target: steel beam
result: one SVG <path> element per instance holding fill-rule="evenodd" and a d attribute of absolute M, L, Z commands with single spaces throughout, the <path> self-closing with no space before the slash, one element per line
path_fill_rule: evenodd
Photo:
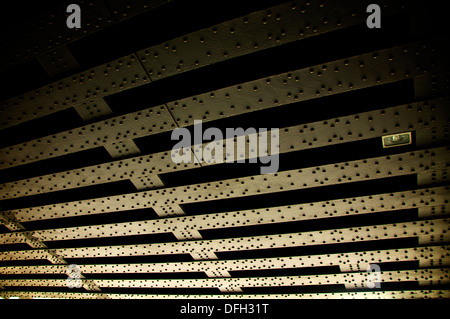
<path fill-rule="evenodd" d="M 80 271 L 85 274 L 134 274 L 190 272 L 204 272 L 210 277 L 230 277 L 230 271 L 301 268 L 331 266 L 339 266 L 342 272 L 357 271 L 366 271 L 369 264 L 392 262 L 417 261 L 421 268 L 432 267 L 450 267 L 450 246 L 422 246 L 420 247 L 395 249 L 329 254 L 323 254 L 304 256 L 274 257 L 266 258 L 226 260 L 207 260 L 188 262 L 148 263 L 104 264 L 79 264 Z M 66 274 L 68 265 L 42 265 L 40 266 L 6 266 L 0 267 L 0 274 L 4 275 L 51 274 Z"/>
<path fill-rule="evenodd" d="M 290 247 L 357 242 L 362 242 L 366 240 L 374 240 L 419 237 L 419 244 L 444 243 L 450 240 L 450 224 L 448 219 L 436 219 L 434 220 L 425 220 L 392 224 L 375 225 L 298 233 L 231 238 L 207 240 L 184 241 L 164 243 L 109 246 L 66 248 L 54 249 L 53 251 L 64 258 L 84 258 L 157 255 L 184 254 L 192 254 L 195 259 L 217 259 L 216 252 L 237 251 Z M 47 250 L 43 249 L 8 251 L 0 252 L 0 260 L 34 260 L 46 258 Z"/>
<path fill-rule="evenodd" d="M 364 6 L 358 2 L 333 0 L 325 5 L 317 0 L 312 1 L 295 1 L 250 14 L 245 17 L 237 18 L 209 28 L 197 31 L 145 49 L 67 78 L 3 102 L 0 118 L 0 130 L 74 106 L 82 117 L 87 120 L 100 116 L 110 115 L 110 111 L 104 102 L 103 97 L 149 82 L 148 73 L 152 81 L 196 68 L 265 49 L 318 35 L 364 22 L 366 18 Z M 389 15 L 404 11 L 400 1 L 385 1 L 384 14 Z M 129 11 L 135 11 L 138 4 L 125 6 L 113 1 L 113 14 L 118 16 Z M 144 68 L 138 62 L 136 55 L 143 64 Z M 111 18 L 106 19 L 111 24 Z M 342 16 L 347 17 L 342 21 Z"/>
<path fill-rule="evenodd" d="M 356 141 L 409 131 L 416 131 L 416 145 L 426 145 L 428 141 L 445 142 L 448 138 L 445 132 L 450 116 L 450 101 L 446 98 L 440 98 L 427 101 L 419 102 L 346 116 L 334 118 L 327 118 L 321 121 L 288 127 L 280 129 L 280 153 L 284 153 Z M 77 169 L 29 178 L 0 185 L 2 199 L 26 196 L 82 187 L 129 179 L 134 182 L 138 179 L 144 177 L 149 180 L 148 184 L 141 184 L 140 190 L 162 186 L 161 182 L 157 183 L 159 174 L 194 168 L 199 166 L 197 162 L 178 164 L 174 163 L 168 152 L 150 154 Z M 249 158 L 249 147 L 246 139 L 245 158 Z M 222 142 L 217 142 L 224 150 L 225 155 L 226 139 Z M 203 162 L 202 165 L 212 165 L 215 163 L 207 163 Z M 372 123 L 382 123 L 382 126 L 376 126 Z M 205 142 L 203 149 L 207 148 Z"/>
<path fill-rule="evenodd" d="M 182 294 L 178 295 L 158 294 L 136 294 L 92 293 L 60 292 L 13 291 L 0 292 L 0 297 L 8 298 L 12 297 L 35 298 L 68 299 L 101 299 L 105 298 L 116 299 L 182 299 L 210 299 L 214 300 L 221 299 L 241 299 L 245 300 L 266 299 L 421 299 L 425 298 L 430 299 L 450 298 L 450 290 L 443 290 L 437 289 L 435 290 L 413 290 L 389 291 L 344 292 L 322 293 L 278 294 L 218 294 L 204 295 Z"/>
<path fill-rule="evenodd" d="M 448 199 L 450 192 L 447 186 L 427 189 L 400 192 L 324 201 L 301 204 L 267 208 L 183 217 L 164 218 L 153 220 L 61 228 L 7 233 L 0 234 L 0 244 L 10 244 L 26 242 L 27 237 L 37 238 L 42 241 L 69 240 L 93 238 L 108 237 L 172 233 L 180 240 L 189 239 L 202 239 L 199 231 L 209 229 L 220 229 L 226 227 L 233 227 L 279 223 L 293 221 L 309 220 L 377 213 L 390 210 L 394 215 L 396 210 L 410 209 L 415 208 L 419 209 L 431 206 L 442 207 L 442 212 L 448 212 Z"/>
<path fill-rule="evenodd" d="M 172 130 L 178 126 L 188 126 L 193 124 L 194 119 L 201 119 L 205 122 L 312 99 L 398 81 L 429 73 L 432 68 L 431 53 L 437 50 L 436 46 L 440 42 L 422 42 L 396 47 L 311 67 L 254 81 L 231 87 L 221 89 L 168 103 L 167 106 L 159 106 L 105 120 L 67 131 L 1 149 L 2 157 L 0 169 L 3 169 L 72 153 L 101 146 L 106 146 L 127 140 Z"/>
<path fill-rule="evenodd" d="M 213 182 L 189 185 L 100 198 L 12 210 L 3 212 L 8 216 L 13 216 L 21 221 L 78 216 L 152 207 L 161 217 L 180 214 L 178 207 L 179 204 L 263 194 L 331 185 L 337 185 L 352 182 L 414 174 L 419 176 L 439 173 L 434 182 L 447 180 L 448 160 L 448 148 L 442 147 L 428 150 L 416 151 L 374 158 L 359 160 L 286 171 L 273 174 L 269 180 L 266 175 L 259 175 Z"/>
<path fill-rule="evenodd" d="M 184 279 L 135 279 L 131 280 L 123 279 L 92 279 L 92 282 L 102 288 L 108 287 L 113 288 L 217 288 L 224 292 L 249 287 L 269 287 L 292 286 L 325 285 L 333 285 L 340 284 L 345 285 L 347 289 L 364 288 L 368 288 L 366 284 L 371 280 L 372 273 L 368 272 L 354 272 L 337 274 L 266 277 L 230 278 Z M 421 269 L 417 270 L 383 271 L 377 275 L 381 283 L 396 282 L 418 282 L 422 285 L 437 285 L 450 283 L 449 269 Z M 66 287 L 68 282 L 64 279 L 0 279 L 0 285 L 6 287 Z"/>

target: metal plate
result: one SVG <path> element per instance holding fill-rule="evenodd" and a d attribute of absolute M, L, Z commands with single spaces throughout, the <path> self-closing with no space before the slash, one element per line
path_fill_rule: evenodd
<path fill-rule="evenodd" d="M 42 67 L 44 68 L 48 75 L 54 78 L 63 74 L 70 71 L 74 71 L 80 68 L 80 65 L 67 47 L 68 46 L 63 45 L 49 53 L 39 56 L 38 60 Z"/>

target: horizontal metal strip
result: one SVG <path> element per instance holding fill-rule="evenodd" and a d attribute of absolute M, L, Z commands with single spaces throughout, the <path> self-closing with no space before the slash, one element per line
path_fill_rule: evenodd
<path fill-rule="evenodd" d="M 366 18 L 364 5 L 351 1 L 332 1 L 332 3 L 320 6 L 319 1 L 315 0 L 307 4 L 302 1 L 281 5 L 226 22 L 207 29 L 197 31 L 182 37 L 138 51 L 137 55 L 143 63 L 146 70 L 141 66 L 135 55 L 127 56 L 48 85 L 36 90 L 3 102 L 0 125 L 2 129 L 70 107 L 80 108 L 81 113 L 88 117 L 105 114 L 109 108 L 104 105 L 103 97 L 149 82 L 146 71 L 150 73 L 153 81 L 178 73 L 272 47 L 364 22 Z M 383 7 L 383 14 L 390 14 L 400 11 L 400 1 L 391 2 Z M 225 56 L 222 51 L 218 52 L 219 47 L 229 53 Z M 268 39 L 267 34 L 273 34 L 273 38 Z M 237 49 L 236 45 L 238 42 L 242 44 Z M 347 17 L 339 22 L 342 16 Z M 353 10 L 355 15 L 349 15 Z"/>
<path fill-rule="evenodd" d="M 381 291 L 351 292 L 315 293 L 281 294 L 226 294 L 204 295 L 197 295 L 193 294 L 185 295 L 149 294 L 129 294 L 95 293 L 64 292 L 6 291 L 0 291 L 0 297 L 7 298 L 13 297 L 28 298 L 44 298 L 67 299 L 243 299 L 247 300 L 268 299 L 424 299 L 422 298 L 433 299 L 450 298 L 450 290 L 415 290 Z"/>
<path fill-rule="evenodd" d="M 205 272 L 210 277 L 230 277 L 229 271 L 252 270 L 279 269 L 330 266 L 339 266 L 342 272 L 353 271 L 365 271 L 369 264 L 391 262 L 418 261 L 421 268 L 435 266 L 446 267 L 450 266 L 450 246 L 420 246 L 422 247 L 371 251 L 318 255 L 262 258 L 230 260 L 215 260 L 184 262 L 152 263 L 117 264 L 77 264 L 82 274 L 119 274 L 196 272 Z M 41 265 L 39 266 L 10 266 L 0 267 L 0 274 L 4 275 L 31 274 L 66 274 L 68 270 L 68 265 Z"/>
<path fill-rule="evenodd" d="M 433 206 L 447 207 L 450 191 L 448 187 L 439 187 L 434 188 L 358 197 L 301 204 L 267 208 L 183 217 L 164 218 L 153 220 L 64 228 L 6 233 L 0 234 L 0 244 L 10 244 L 26 242 L 28 237 L 36 238 L 42 241 L 68 240 L 120 236 L 140 235 L 173 232 L 178 239 L 184 239 L 201 238 L 199 230 L 289 222 L 364 214 L 395 210 L 418 208 Z"/>
<path fill-rule="evenodd" d="M 362 55 L 292 72 L 245 83 L 236 87 L 230 87 L 168 103 L 169 112 L 165 106 L 155 107 L 106 120 L 75 129 L 1 149 L 2 157 L 0 169 L 11 167 L 68 154 L 100 146 L 104 146 L 126 140 L 169 131 L 175 128 L 174 118 L 179 126 L 193 125 L 195 119 L 209 121 L 315 98 L 365 88 L 384 83 L 390 83 L 429 73 L 432 67 L 431 54 L 439 43 L 424 42 L 411 44 Z"/>
<path fill-rule="evenodd" d="M 42 219 L 58 218 L 145 208 L 151 207 L 161 216 L 184 214 L 176 207 L 180 204 L 271 193 L 352 182 L 413 174 L 432 174 L 446 169 L 449 150 L 444 147 L 387 156 L 320 166 L 297 170 L 284 171 L 271 175 L 261 175 L 176 187 L 94 199 L 6 211 L 2 214 L 16 219 L 21 222 Z"/>
<path fill-rule="evenodd" d="M 354 272 L 352 273 L 344 273 L 324 275 L 285 276 L 271 277 L 226 278 L 188 279 L 161 279 L 155 280 L 149 279 L 141 280 L 111 279 L 91 279 L 92 282 L 102 288 L 219 288 L 222 292 L 231 291 L 236 288 L 253 287 L 301 286 L 310 285 L 322 285 L 345 284 L 346 288 L 371 288 L 366 286 L 368 282 L 373 283 L 374 272 Z M 378 272 L 376 280 L 381 283 L 396 282 L 417 281 L 422 284 L 439 285 L 450 283 L 449 268 L 441 269 L 427 269 Z M 67 279 L 0 279 L 0 286 L 7 287 L 67 287 Z"/>
<path fill-rule="evenodd" d="M 408 131 L 416 131 L 416 144 L 430 142 L 433 136 L 438 142 L 445 139 L 445 127 L 449 119 L 450 111 L 450 103 L 447 97 L 432 100 L 397 106 L 381 110 L 367 112 L 310 123 L 288 127 L 280 130 L 279 135 L 280 153 L 310 149 L 335 144 L 355 141 Z M 21 180 L 0 185 L 2 193 L 1 198 L 6 199 L 105 183 L 129 179 L 133 180 L 144 179 L 148 188 L 153 188 L 152 175 L 188 169 L 199 166 L 198 162 L 175 164 L 167 151 L 154 154 L 136 157 L 88 167 Z M 245 139 L 245 158 L 249 158 L 250 154 L 247 139 Z M 217 142 L 221 147 L 226 148 L 226 142 Z M 381 126 L 371 126 L 370 123 L 381 123 Z M 208 143 L 204 143 L 203 150 L 207 147 Z M 250 140 L 254 134 L 248 134 Z M 208 166 L 215 163 L 203 163 Z"/>
<path fill-rule="evenodd" d="M 437 219 L 391 224 L 337 229 L 274 235 L 243 237 L 209 240 L 183 241 L 177 242 L 149 244 L 70 248 L 54 249 L 54 252 L 64 258 L 86 258 L 105 257 L 158 255 L 190 253 L 196 259 L 217 259 L 216 252 L 237 251 L 277 248 L 355 242 L 360 242 L 368 240 L 376 240 L 402 238 L 419 237 L 419 244 L 442 243 L 450 241 L 450 224 L 448 219 Z M 0 252 L 0 260 L 30 260 L 47 258 L 47 250 L 36 249 L 34 250 L 12 251 Z"/>

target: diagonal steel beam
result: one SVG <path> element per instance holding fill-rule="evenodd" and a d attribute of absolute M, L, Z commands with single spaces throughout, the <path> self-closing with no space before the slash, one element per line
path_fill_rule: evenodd
<path fill-rule="evenodd" d="M 284 153 L 361 140 L 409 131 L 416 131 L 416 145 L 425 144 L 434 138 L 435 142 L 445 142 L 447 137 L 445 133 L 445 129 L 450 117 L 450 102 L 447 97 L 397 106 L 381 110 L 365 112 L 352 115 L 334 118 L 327 118 L 321 121 L 288 127 L 280 130 L 280 153 Z M 160 152 L 149 155 L 137 156 L 131 158 L 67 171 L 29 178 L 23 180 L 0 184 L 1 198 L 6 199 L 106 183 L 129 179 L 134 182 L 142 180 L 140 190 L 163 186 L 158 177 L 159 174 L 194 168 L 199 166 L 197 162 L 177 164 L 173 163 L 172 158 L 168 156 L 169 152 Z M 249 147 L 246 139 L 245 158 L 249 158 Z M 217 142 L 224 150 L 225 155 L 226 141 Z M 382 123 L 382 126 L 376 127 L 370 123 Z M 213 165 L 216 163 L 203 163 L 203 165 Z M 208 145 L 204 143 L 203 150 Z"/>
<path fill-rule="evenodd" d="M 181 217 L 164 218 L 153 220 L 84 226 L 75 227 L 16 232 L 0 234 L 0 244 L 10 244 L 26 242 L 26 238 L 31 237 L 44 241 L 55 241 L 107 237 L 159 234 L 172 232 L 179 240 L 192 239 L 201 239 L 202 237 L 199 231 L 210 229 L 216 229 L 238 227 L 254 225 L 267 225 L 292 221 L 310 220 L 367 214 L 390 211 L 394 214 L 396 210 L 411 209 L 415 208 L 419 209 L 429 207 L 442 207 L 446 213 L 448 209 L 447 203 L 450 192 L 447 186 L 434 188 L 383 194 L 340 199 L 276 207 L 191 216 Z"/>
<path fill-rule="evenodd" d="M 53 249 L 56 253 L 64 258 L 83 258 L 156 255 L 183 254 L 193 253 L 195 259 L 217 259 L 216 252 L 239 251 L 262 249 L 344 243 L 386 239 L 418 237 L 420 244 L 443 243 L 450 241 L 450 224 L 448 219 L 437 219 L 435 220 L 424 220 L 411 222 L 336 229 L 274 235 L 229 238 L 208 240 L 185 241 L 151 244 L 145 244 L 114 246 L 85 247 Z M 33 260 L 45 258 L 47 251 L 42 249 L 11 251 L 0 252 L 0 260 Z"/>
<path fill-rule="evenodd" d="M 111 111 L 104 100 L 106 96 L 150 82 L 149 73 L 152 81 L 221 61 L 322 34 L 361 23 L 366 20 L 365 9 L 362 3 L 347 0 L 343 1 L 332 0 L 324 6 L 319 0 L 288 3 L 250 14 L 245 17 L 237 18 L 212 27 L 197 31 L 145 49 L 67 78 L 3 102 L 0 114 L 0 130 L 74 106 L 83 119 L 87 120 L 101 116 L 111 115 Z M 384 12 L 385 16 L 404 11 L 401 1 L 385 1 Z M 266 34 L 274 34 L 269 39 Z M 138 59 L 142 62 L 144 67 L 140 65 Z M 232 28 L 236 31 L 231 33 Z M 346 19 L 341 20 L 344 15 Z"/>
<path fill-rule="evenodd" d="M 136 138 L 169 131 L 177 127 L 193 125 L 195 119 L 202 119 L 206 122 L 279 106 L 369 87 L 385 83 L 390 83 L 429 73 L 432 67 L 431 54 L 439 43 L 423 42 L 392 48 L 324 64 L 250 82 L 238 86 L 225 88 L 168 103 L 167 106 L 159 106 L 109 119 L 67 131 L 1 149 L 0 170 L 93 148 Z"/>

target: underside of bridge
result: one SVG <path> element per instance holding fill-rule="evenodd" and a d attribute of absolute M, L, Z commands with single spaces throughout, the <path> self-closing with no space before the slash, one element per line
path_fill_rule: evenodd
<path fill-rule="evenodd" d="M 2 7 L 2 29 L 0 112 L 0 298 L 135 299 L 284 299 L 417 299 L 450 297 L 449 149 L 450 83 L 449 53 L 445 11 L 427 1 L 378 0 L 376 7 L 367 8 L 373 2 L 353 0 L 244 1 L 156 0 L 122 1 L 79 1 L 81 27 L 69 28 L 72 15 L 66 10 L 71 1 L 36 2 Z"/>

